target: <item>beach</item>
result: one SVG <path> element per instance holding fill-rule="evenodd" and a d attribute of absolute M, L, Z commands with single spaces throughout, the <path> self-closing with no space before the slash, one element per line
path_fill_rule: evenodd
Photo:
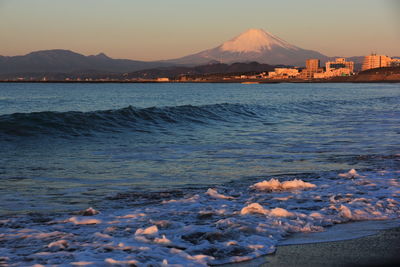
<path fill-rule="evenodd" d="M 252 261 L 233 264 L 221 265 L 225 267 L 281 266 L 399 266 L 400 262 L 400 227 L 382 230 L 372 235 L 354 239 L 328 242 L 324 242 L 303 244 L 279 246 L 274 254 L 265 256 Z"/>

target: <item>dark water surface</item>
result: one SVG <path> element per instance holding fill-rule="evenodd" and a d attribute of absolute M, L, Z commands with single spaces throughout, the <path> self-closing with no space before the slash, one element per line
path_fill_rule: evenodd
<path fill-rule="evenodd" d="M 400 152 L 400 89 L 398 84 L 279 84 L 253 85 L 231 84 L 3 84 L 0 88 L 0 191 L 1 213 L 74 209 L 78 206 L 95 205 L 106 196 L 129 189 L 152 190 L 199 185 L 219 184 L 248 177 L 294 173 L 315 172 L 353 168 L 378 168 L 370 159 L 379 156 L 390 156 Z"/>

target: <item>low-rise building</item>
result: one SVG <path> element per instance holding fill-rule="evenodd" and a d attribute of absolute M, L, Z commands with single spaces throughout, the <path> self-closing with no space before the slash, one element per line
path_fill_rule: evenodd
<path fill-rule="evenodd" d="M 269 72 L 268 74 L 268 78 L 273 79 L 284 79 L 297 77 L 299 75 L 299 71 L 298 69 L 288 68 L 275 68 L 273 72 Z"/>
<path fill-rule="evenodd" d="M 325 67 L 326 65 L 326 72 L 330 72 L 331 70 L 340 69 L 344 69 L 342 68 L 349 69 L 351 74 L 352 73 L 354 72 L 354 62 L 350 61 L 346 61 L 346 59 L 344 58 L 336 58 L 335 61 L 332 61 L 326 62 Z"/>
<path fill-rule="evenodd" d="M 341 76 L 348 76 L 353 74 L 354 68 L 354 62 L 350 61 L 346 61 L 346 59 L 344 58 L 337 58 L 333 61 L 326 62 L 325 67 L 326 65 L 326 71 L 324 72 L 318 72 L 313 74 L 313 78 L 317 79 L 321 79 L 334 77 Z"/>
<path fill-rule="evenodd" d="M 318 79 L 323 79 L 335 77 L 340 76 L 350 76 L 352 73 L 350 69 L 348 68 L 338 68 L 336 69 L 330 69 L 330 70 L 325 72 L 315 73 L 314 74 L 313 78 Z"/>
<path fill-rule="evenodd" d="M 169 78 L 165 77 L 159 77 L 161 78 L 157 78 L 156 81 L 159 82 L 169 82 Z"/>
<path fill-rule="evenodd" d="M 396 58 L 392 58 L 391 63 L 391 65 L 389 66 L 394 67 L 400 67 L 400 59 Z"/>

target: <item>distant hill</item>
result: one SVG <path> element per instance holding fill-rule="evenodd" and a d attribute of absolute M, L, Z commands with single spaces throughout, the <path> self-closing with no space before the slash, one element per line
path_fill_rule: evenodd
<path fill-rule="evenodd" d="M 36 72 L 8 74 L 0 74 L 0 79 L 16 79 L 19 77 L 23 77 L 27 79 L 40 80 L 46 77 L 47 80 L 64 80 L 68 78 L 71 79 L 114 79 L 118 80 L 133 79 L 152 79 L 160 77 L 177 78 L 182 75 L 189 76 L 199 76 L 213 74 L 232 74 L 256 73 L 272 71 L 276 67 L 268 64 L 262 64 L 255 62 L 248 63 L 235 63 L 231 64 L 213 63 L 192 67 L 187 67 L 177 66 L 154 68 L 131 72 L 123 73 L 110 72 L 92 71 L 64 72 Z"/>
<path fill-rule="evenodd" d="M 102 53 L 97 55 L 86 56 L 67 50 L 58 50 L 46 50 L 33 52 L 22 56 L 13 56 L 9 57 L 5 56 L 0 56 L 0 74 L 22 73 L 59 72 L 66 73 L 70 72 L 87 71 L 114 72 L 130 72 L 138 70 L 166 66 L 170 66 L 170 63 L 162 62 L 149 62 L 121 59 L 113 59 Z"/>
<path fill-rule="evenodd" d="M 201 52 L 176 59 L 169 60 L 165 61 L 174 64 L 195 65 L 204 64 L 214 60 L 222 63 L 245 62 L 249 62 L 254 61 L 272 65 L 281 64 L 297 66 L 305 66 L 306 59 L 315 58 L 319 59 L 323 62 L 327 61 L 328 57 L 316 51 L 303 49 L 287 42 L 272 34 L 261 29 L 249 29 L 249 30 L 215 48 L 206 50 Z"/>
<path fill-rule="evenodd" d="M 181 75 L 194 76 L 198 75 L 217 74 L 237 74 L 253 72 L 257 73 L 264 72 L 273 71 L 276 66 L 271 65 L 267 64 L 261 64 L 257 62 L 251 62 L 247 63 L 237 63 L 229 64 L 217 63 L 213 63 L 192 67 L 172 67 L 151 69 L 138 71 L 126 74 L 128 78 L 151 78 L 164 77 L 175 78 Z"/>

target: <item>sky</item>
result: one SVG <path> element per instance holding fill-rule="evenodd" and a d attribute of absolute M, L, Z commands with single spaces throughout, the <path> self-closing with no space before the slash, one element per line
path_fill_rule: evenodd
<path fill-rule="evenodd" d="M 52 49 L 66 49 L 87 55 L 97 54 L 103 52 L 111 57 L 141 60 L 155 60 L 175 58 L 213 48 L 251 28 L 259 28 L 264 29 L 301 48 L 315 50 L 329 56 L 360 56 L 375 52 L 392 56 L 400 56 L 400 0 L 273 0 L 128 0 L 0 0 L 0 55 L 7 56 L 22 55 L 33 51 Z"/>

